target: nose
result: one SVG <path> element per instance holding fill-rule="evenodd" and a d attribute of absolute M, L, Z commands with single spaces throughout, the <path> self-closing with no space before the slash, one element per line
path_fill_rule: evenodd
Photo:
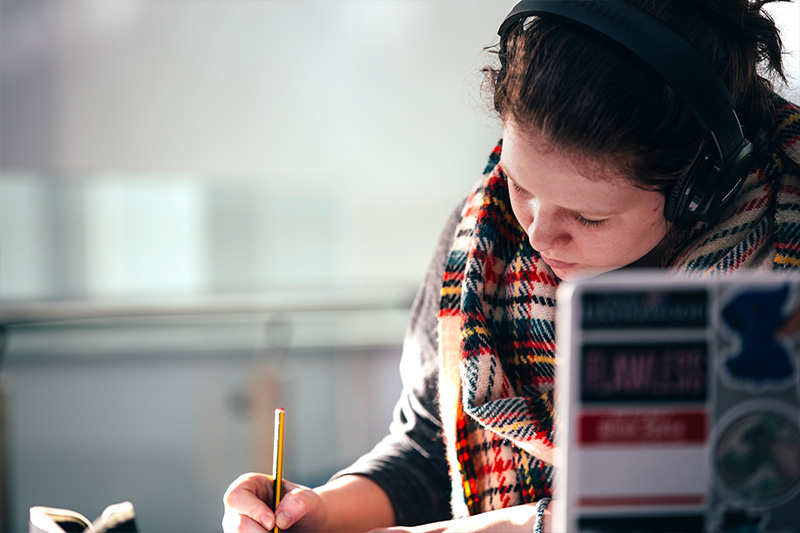
<path fill-rule="evenodd" d="M 527 233 L 531 246 L 538 251 L 544 251 L 556 248 L 565 244 L 569 241 L 569 234 L 563 229 L 563 225 L 558 214 L 544 209 L 540 207 L 534 210 L 533 217 L 531 222 L 527 229 Z"/>

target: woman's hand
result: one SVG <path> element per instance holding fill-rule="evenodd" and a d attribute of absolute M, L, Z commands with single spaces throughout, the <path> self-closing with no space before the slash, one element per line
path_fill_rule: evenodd
<path fill-rule="evenodd" d="M 273 499 L 273 477 L 265 474 L 249 473 L 239 477 L 229 486 L 223 498 L 224 510 L 222 524 L 224 532 L 259 532 L 272 531 L 276 524 L 281 530 L 293 527 L 292 531 L 323 531 L 327 515 L 324 502 L 320 495 L 309 488 L 286 481 L 283 482 L 285 492 L 275 513 L 266 502 Z"/>
<path fill-rule="evenodd" d="M 394 516 L 390 501 L 381 488 L 367 477 L 355 475 L 343 476 L 313 490 L 284 480 L 284 494 L 274 514 L 269 503 L 273 497 L 273 477 L 265 474 L 250 473 L 241 476 L 229 486 L 223 498 L 224 510 L 222 524 L 224 532 L 258 532 L 271 531 L 276 524 L 282 531 L 291 528 L 291 532 L 343 532 L 366 531 L 375 527 L 394 523 Z"/>

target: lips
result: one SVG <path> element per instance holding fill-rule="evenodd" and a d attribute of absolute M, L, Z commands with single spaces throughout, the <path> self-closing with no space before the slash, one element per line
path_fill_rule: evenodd
<path fill-rule="evenodd" d="M 543 256 L 542 255 L 542 259 L 552 268 L 559 269 L 567 269 L 576 266 L 576 263 L 565 262 Z"/>

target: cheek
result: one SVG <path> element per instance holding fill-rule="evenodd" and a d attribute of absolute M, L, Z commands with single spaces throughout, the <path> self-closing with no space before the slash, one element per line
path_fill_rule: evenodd
<path fill-rule="evenodd" d="M 651 210 L 649 214 L 649 224 L 645 224 L 650 234 L 660 234 L 662 238 L 666 233 L 670 225 L 664 216 L 664 202 L 663 199 L 657 203 Z"/>
<path fill-rule="evenodd" d="M 572 234 L 575 249 L 579 250 L 585 260 L 596 261 L 601 264 L 607 263 L 620 255 L 621 247 L 624 243 L 622 239 L 624 236 L 615 231 L 605 232 L 601 235 L 596 232 L 578 231 Z"/>
<path fill-rule="evenodd" d="M 663 204 L 649 210 L 646 215 L 631 223 L 626 233 L 629 237 L 629 246 L 632 252 L 637 252 L 648 251 L 658 244 L 666 235 L 670 226 L 663 215 Z"/>
<path fill-rule="evenodd" d="M 660 240 L 666 233 L 669 225 L 664 216 L 664 196 L 658 193 L 652 193 L 652 196 L 647 198 L 646 206 L 641 209 L 627 220 L 628 232 L 634 239 L 640 241 L 644 247 L 653 239 Z"/>
<path fill-rule="evenodd" d="M 625 263 L 639 258 L 659 243 L 667 233 L 668 226 L 659 208 L 647 212 L 648 216 L 627 221 L 622 225 L 613 227 L 601 233 L 596 231 L 579 231 L 572 234 L 576 246 L 587 260 L 595 261 L 599 264 L 615 264 L 620 262 Z"/>

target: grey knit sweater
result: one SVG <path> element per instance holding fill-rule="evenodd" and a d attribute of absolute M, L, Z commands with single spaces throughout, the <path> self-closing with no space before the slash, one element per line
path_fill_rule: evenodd
<path fill-rule="evenodd" d="M 450 216 L 441 234 L 431 263 L 413 305 L 404 341 L 400 370 L 403 387 L 401 396 L 395 407 L 389 434 L 369 452 L 349 467 L 337 473 L 334 478 L 349 474 L 365 475 L 375 482 L 387 493 L 393 505 L 398 525 L 416 525 L 450 518 L 450 484 L 442 433 L 437 391 L 439 366 L 437 324 L 444 267 L 463 205 L 463 201 Z"/>

